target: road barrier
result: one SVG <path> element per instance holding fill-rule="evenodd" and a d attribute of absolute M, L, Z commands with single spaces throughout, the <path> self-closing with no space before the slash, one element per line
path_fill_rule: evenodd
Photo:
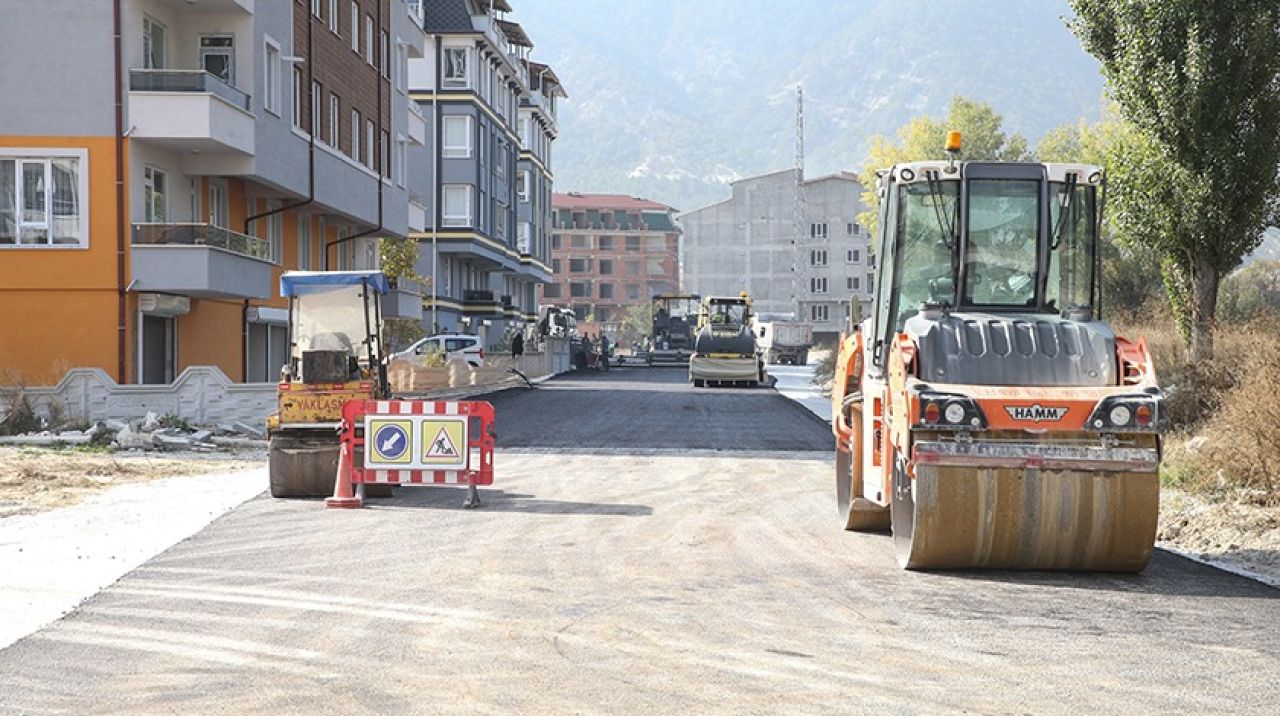
<path fill-rule="evenodd" d="M 364 485 L 468 485 L 468 495 L 464 507 L 480 506 L 477 486 L 493 484 L 494 408 L 490 403 L 479 401 L 452 402 L 409 400 L 353 400 L 344 404 L 340 455 L 334 495 L 325 501 L 327 508 L 358 508 L 363 506 Z"/>

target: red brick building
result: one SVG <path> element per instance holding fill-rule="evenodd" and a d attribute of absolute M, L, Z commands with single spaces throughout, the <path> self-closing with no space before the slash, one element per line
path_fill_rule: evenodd
<path fill-rule="evenodd" d="M 570 193 L 555 193 L 552 243 L 553 283 L 543 284 L 540 304 L 571 306 L 580 320 L 601 324 L 609 331 L 619 323 L 626 307 L 647 304 L 655 294 L 678 292 L 681 284 L 679 273 L 679 231 L 674 222 L 675 209 L 659 203 L 624 195 Z"/>

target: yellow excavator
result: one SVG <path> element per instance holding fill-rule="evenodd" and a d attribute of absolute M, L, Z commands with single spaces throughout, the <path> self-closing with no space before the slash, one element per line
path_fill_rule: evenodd
<path fill-rule="evenodd" d="M 278 411 L 268 418 L 269 487 L 272 497 L 313 497 L 333 495 L 336 466 L 340 451 L 339 432 L 343 406 L 348 400 L 387 398 L 390 394 L 381 335 L 380 297 L 390 290 L 385 275 L 376 271 L 289 271 L 281 276 L 281 295 L 289 299 L 288 345 L 290 355 L 278 385 Z M 387 496 L 390 486 L 380 486 L 369 496 Z"/>
<path fill-rule="evenodd" d="M 836 461 L 836 493 L 842 527 L 853 530 L 891 530 L 899 565 L 909 569 L 982 568 L 1142 571 L 1153 551 L 1158 513 L 1158 472 L 1166 407 L 1145 342 L 1120 337 L 1102 320 L 1098 243 L 1104 182 L 1101 169 L 1090 165 L 958 161 L 960 135 L 947 135 L 948 159 L 899 164 L 880 174 L 877 293 L 871 317 L 855 319 L 840 343 L 832 392 Z"/>

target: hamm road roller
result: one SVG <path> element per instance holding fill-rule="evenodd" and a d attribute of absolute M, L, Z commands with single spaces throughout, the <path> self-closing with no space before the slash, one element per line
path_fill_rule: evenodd
<path fill-rule="evenodd" d="M 1099 238 L 1103 185 L 1102 169 L 1089 165 L 958 161 L 959 136 L 947 137 L 949 159 L 899 164 L 881 173 L 877 289 L 871 316 L 855 317 L 839 348 L 832 394 L 836 458 L 836 491 L 842 527 L 853 530 L 891 530 L 898 563 L 908 569 L 990 568 L 1138 572 L 1146 567 L 1155 541 L 1158 507 L 1158 474 L 1165 406 L 1145 341 L 1118 337 L 1101 318 Z"/>
<path fill-rule="evenodd" d="M 753 322 L 754 317 L 751 300 L 745 291 L 736 297 L 705 297 L 700 305 L 692 355 L 689 362 L 690 380 L 696 388 L 713 384 L 726 385 L 756 385 L 765 381 L 765 372 L 763 362 L 757 350 Z"/>

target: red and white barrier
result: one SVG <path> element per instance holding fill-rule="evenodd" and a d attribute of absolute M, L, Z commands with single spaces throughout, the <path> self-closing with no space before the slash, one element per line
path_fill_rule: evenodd
<path fill-rule="evenodd" d="M 415 485 L 468 485 L 469 491 L 466 507 L 479 506 L 476 486 L 493 484 L 494 408 L 490 403 L 478 401 L 455 402 L 433 401 L 353 400 L 343 407 L 342 450 L 334 496 L 325 502 L 329 507 L 360 507 L 363 484 Z"/>

